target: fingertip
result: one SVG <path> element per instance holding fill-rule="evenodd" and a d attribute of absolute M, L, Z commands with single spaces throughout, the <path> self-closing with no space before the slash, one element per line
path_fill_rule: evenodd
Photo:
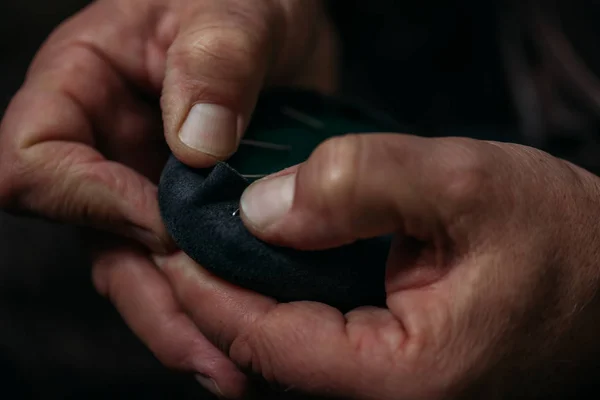
<path fill-rule="evenodd" d="M 195 377 L 198 383 L 205 389 L 216 396 L 220 398 L 225 398 L 225 396 L 220 388 L 215 381 L 215 380 L 209 377 L 202 374 L 197 374 Z"/>
<path fill-rule="evenodd" d="M 168 142 L 174 155 L 183 163 L 194 168 L 206 168 L 214 166 L 217 162 L 225 160 L 236 152 L 243 133 L 244 121 L 243 117 L 226 107 L 218 104 L 200 103 L 192 106 L 179 129 Z"/>
<path fill-rule="evenodd" d="M 225 378 L 221 375 L 212 376 L 203 374 L 196 374 L 195 378 L 200 385 L 207 390 L 219 398 L 226 399 L 231 399 L 248 398 L 251 389 L 248 380 L 244 374 L 237 370 Z"/>
<path fill-rule="evenodd" d="M 282 226 L 279 223 L 291 209 L 294 199 L 296 180 L 296 173 L 281 175 L 267 178 L 256 182 L 249 186 L 244 192 L 241 197 L 240 204 L 240 209 L 243 221 L 250 230 L 258 234 L 269 234 L 273 227 Z"/>
<path fill-rule="evenodd" d="M 236 150 L 238 139 L 238 118 L 235 112 L 221 105 L 215 104 L 195 104 L 191 108 L 178 134 L 179 140 L 185 145 L 190 148 L 217 158 L 226 157 Z"/>

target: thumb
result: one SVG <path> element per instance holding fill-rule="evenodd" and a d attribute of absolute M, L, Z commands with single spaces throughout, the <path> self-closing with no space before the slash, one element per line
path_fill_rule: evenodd
<path fill-rule="evenodd" d="M 429 162 L 435 143 L 428 139 L 396 134 L 369 134 L 365 135 L 350 135 L 332 139 L 319 146 L 306 162 L 294 168 L 256 182 L 247 189 L 241 200 L 241 215 L 247 226 L 257 237 L 272 243 L 296 248 L 313 250 L 340 246 L 360 239 L 404 231 L 418 238 L 429 238 L 438 224 L 438 214 L 428 199 L 435 195 L 435 183 L 440 181 L 439 169 Z"/>
<path fill-rule="evenodd" d="M 302 1 L 285 2 L 291 6 L 284 7 L 277 2 L 249 2 L 245 0 L 201 0 L 191 2 L 191 9 L 184 12 L 188 17 L 183 20 L 180 30 L 168 53 L 167 69 L 163 87 L 162 106 L 167 141 L 174 154 L 183 162 L 193 167 L 206 167 L 230 156 L 236 151 L 249 120 L 259 94 L 266 80 L 286 80 L 284 70 L 296 62 L 289 59 L 300 61 L 308 40 L 301 40 L 307 25 L 298 26 L 289 20 L 297 20 L 309 3 Z M 293 51 L 289 50 L 291 42 L 298 44 Z"/>

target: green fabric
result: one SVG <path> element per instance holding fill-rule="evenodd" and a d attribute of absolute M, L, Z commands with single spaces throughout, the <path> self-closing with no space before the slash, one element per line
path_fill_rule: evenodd
<path fill-rule="evenodd" d="M 287 89 L 280 90 L 276 97 L 273 93 L 261 99 L 244 138 L 288 147 L 289 150 L 275 150 L 242 144 L 236 154 L 226 162 L 243 175 L 263 175 L 270 174 L 305 161 L 319 144 L 331 137 L 351 133 L 394 131 L 398 132 L 399 126 L 387 116 L 377 115 L 359 105 L 349 104 L 320 96 L 315 93 Z"/>

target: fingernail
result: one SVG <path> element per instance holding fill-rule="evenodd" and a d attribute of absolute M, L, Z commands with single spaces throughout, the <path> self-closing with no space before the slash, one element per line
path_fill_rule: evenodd
<path fill-rule="evenodd" d="M 182 142 L 189 147 L 209 155 L 216 157 L 225 157 L 235 152 L 238 144 L 238 119 L 236 114 L 230 110 L 222 106 L 213 104 L 196 104 L 191 109 L 179 133 L 179 137 Z"/>
<path fill-rule="evenodd" d="M 195 376 L 196 379 L 201 385 L 203 387 L 210 392 L 218 397 L 223 398 L 224 398 L 224 396 L 222 392 L 214 380 L 204 375 L 199 374 Z"/>
<path fill-rule="evenodd" d="M 262 179 L 249 186 L 243 194 L 241 198 L 241 209 L 248 221 L 255 227 L 259 229 L 263 229 L 274 223 L 288 212 L 292 205 L 295 189 L 295 174 L 290 174 L 279 177 Z"/>

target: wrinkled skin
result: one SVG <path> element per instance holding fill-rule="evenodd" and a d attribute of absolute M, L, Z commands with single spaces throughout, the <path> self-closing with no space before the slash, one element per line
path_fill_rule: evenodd
<path fill-rule="evenodd" d="M 0 126 L 0 206 L 7 210 L 100 229 L 118 235 L 108 241 L 95 239 L 96 255 L 93 278 L 100 292 L 110 297 L 130 327 L 167 366 L 199 374 L 204 384 L 214 391 L 214 380 L 225 396 L 237 397 L 246 391 L 246 377 L 200 334 L 175 301 L 171 288 L 147 255 L 148 251 L 163 254 L 174 249 L 158 212 L 156 183 L 170 149 L 182 160 L 192 166 L 208 166 L 234 152 L 262 87 L 281 84 L 308 87 L 327 93 L 335 89 L 336 74 L 335 58 L 336 38 L 319 0 L 99 0 L 65 22 L 49 37 L 32 62 L 25 81 L 8 108 Z M 179 138 L 187 115 L 196 103 L 220 107 L 220 119 L 187 128 L 187 134 L 204 140 L 206 152 L 188 146 Z M 120 264 L 119 268 L 106 267 L 106 260 Z"/>
<path fill-rule="evenodd" d="M 252 185 L 242 198 L 242 219 L 255 234 L 268 242 L 303 249 L 332 247 L 364 237 L 396 233 L 387 273 L 388 309 L 358 309 L 344 315 L 322 304 L 304 303 L 276 304 L 272 299 L 232 286 L 214 277 L 174 249 L 157 212 L 156 181 L 169 149 L 190 166 L 208 166 L 234 152 L 261 88 L 275 84 L 302 85 L 329 92 L 335 88 L 335 39 L 318 1 L 300 0 L 259 1 L 225 0 L 100 0 L 65 23 L 50 37 L 33 62 L 24 84 L 13 100 L 0 126 L 0 201 L 3 208 L 108 231 L 116 235 L 96 242 L 93 280 L 100 293 L 109 297 L 130 327 L 166 366 L 197 374 L 202 385 L 228 398 L 242 398 L 252 387 L 246 373 L 251 371 L 288 390 L 320 395 L 362 399 L 514 398 L 514 394 L 546 394 L 577 375 L 598 353 L 598 304 L 600 187 L 597 178 L 574 166 L 530 148 L 462 139 L 424 139 L 403 135 L 348 136 L 326 142 L 303 164 Z M 194 149 L 179 138 L 194 104 L 218 105 L 218 119 L 186 129 L 185 142 L 197 131 Z"/>
<path fill-rule="evenodd" d="M 363 308 L 344 314 L 322 304 L 303 302 L 278 304 L 272 299 L 232 286 L 211 275 L 182 254 L 156 260 L 171 281 L 179 299 L 203 333 L 239 365 L 287 388 L 354 399 L 545 398 L 570 384 L 597 362 L 599 325 L 600 229 L 596 221 L 600 213 L 600 179 L 570 164 L 528 147 L 455 138 L 427 139 L 395 134 L 375 135 L 352 135 L 324 142 L 305 163 L 253 184 L 242 197 L 242 218 L 258 237 L 271 243 L 309 250 L 327 248 L 382 234 L 396 234 L 386 270 L 387 309 Z"/>

